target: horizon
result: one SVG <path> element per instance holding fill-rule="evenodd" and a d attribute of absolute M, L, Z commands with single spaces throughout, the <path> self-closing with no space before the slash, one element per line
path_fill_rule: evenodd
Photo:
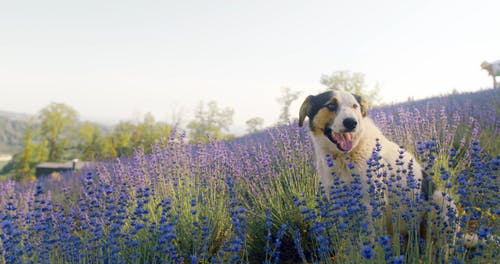
<path fill-rule="evenodd" d="M 455 90 L 445 93 L 433 95 L 427 97 L 416 99 L 412 98 L 408 98 L 404 101 L 383 103 L 369 106 L 370 109 L 375 109 L 403 105 L 407 103 L 418 103 L 422 101 L 430 100 L 438 98 L 459 95 L 479 93 L 490 90 L 494 90 L 491 88 L 485 88 L 472 91 L 462 91 L 462 92 Z M 142 122 L 145 115 L 151 113 L 144 113 L 140 115 L 136 112 L 136 116 L 132 116 L 124 119 L 114 120 L 108 122 L 83 116 L 78 112 L 80 122 L 91 122 L 101 126 L 111 127 L 115 126 L 121 122 L 130 122 L 135 123 Z M 39 114 L 37 113 L 28 113 L 14 112 L 3 109 L 0 108 L 0 116 L 5 115 L 15 115 L 19 119 L 28 119 Z M 230 127 L 229 133 L 237 137 L 247 135 L 248 133 L 245 126 L 236 127 L 233 123 Z M 268 124 L 263 127 L 262 131 L 273 127 L 279 124 L 277 119 L 274 123 Z M 167 123 L 171 120 L 159 120 L 154 114 L 155 122 L 162 122 Z M 298 120 L 298 116 L 292 115 L 290 121 Z M 182 124 L 179 128 L 186 131 L 186 124 Z M 370 117 L 370 110 L 368 113 L 368 117 Z"/>
<path fill-rule="evenodd" d="M 4 37 L 0 43 L 0 85 L 1 89 L 0 110 L 33 114 L 53 102 L 65 103 L 77 110 L 81 118 L 100 123 L 117 123 L 121 120 L 134 120 L 150 113 L 159 121 L 167 121 L 172 113 L 184 112 L 183 127 L 193 118 L 193 110 L 199 102 L 216 101 L 221 108 L 229 107 L 235 110 L 232 129 L 244 130 L 246 120 L 255 117 L 264 117 L 264 128 L 278 121 L 280 105 L 276 100 L 281 94 L 282 86 L 302 93 L 291 107 L 292 118 L 306 96 L 327 89 L 319 83 L 321 75 L 343 70 L 364 73 L 369 89 L 380 83 L 382 103 L 405 102 L 410 96 L 416 100 L 450 93 L 454 90 L 468 92 L 491 88 L 491 77 L 479 67 L 482 61 L 494 61 L 500 59 L 500 36 L 491 34 L 500 5 L 498 1 L 477 1 L 473 3 L 450 1 L 433 2 L 427 1 L 401 3 L 394 0 L 373 3 L 365 0 L 346 3 L 339 1 L 323 1 L 306 4 L 299 1 L 275 2 L 246 2 L 218 1 L 214 3 L 199 2 L 125 3 L 117 1 L 96 1 L 74 2 L 56 1 L 21 3 L 7 2 L 0 11 L 0 28 Z"/>

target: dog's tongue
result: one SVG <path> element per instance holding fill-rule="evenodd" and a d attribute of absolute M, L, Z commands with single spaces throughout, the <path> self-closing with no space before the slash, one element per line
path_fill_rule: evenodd
<path fill-rule="evenodd" d="M 353 145 L 353 133 L 332 133 L 333 135 L 333 137 L 343 151 L 349 151 L 352 149 Z"/>

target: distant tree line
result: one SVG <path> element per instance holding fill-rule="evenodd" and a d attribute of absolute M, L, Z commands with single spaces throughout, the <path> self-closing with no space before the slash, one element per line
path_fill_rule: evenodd
<path fill-rule="evenodd" d="M 19 151 L 25 129 L 27 128 L 28 123 L 25 121 L 7 117 L 5 116 L 0 116 L 0 154 L 14 153 Z"/>
<path fill-rule="evenodd" d="M 154 143 L 160 140 L 166 141 L 178 124 L 179 117 L 171 124 L 164 122 L 157 122 L 152 114 L 146 114 L 141 121 L 123 121 L 112 127 L 107 127 L 92 122 L 80 121 L 78 112 L 71 107 L 62 103 L 52 103 L 46 107 L 40 110 L 37 116 L 29 121 L 21 140 L 22 148 L 2 170 L 0 174 L 7 174 L 16 180 L 20 180 L 34 177 L 36 165 L 44 161 L 52 162 L 67 161 L 73 159 L 79 159 L 88 161 L 99 160 L 111 160 L 120 156 L 129 156 L 133 154 L 134 149 L 140 148 L 146 153 L 151 153 Z M 214 100 L 205 104 L 200 102 L 195 111 L 195 118 L 187 124 L 188 140 L 192 143 L 203 142 L 219 139 L 229 139 L 234 137 L 228 130 L 233 121 L 234 110 L 230 108 L 220 108 Z"/>
<path fill-rule="evenodd" d="M 33 177 L 35 168 L 38 163 L 46 161 L 56 162 L 74 159 L 89 160 L 101 160 L 112 159 L 122 155 L 130 156 L 135 148 L 141 147 L 145 152 L 150 152 L 155 141 L 169 137 L 172 128 L 167 124 L 162 122 L 156 122 L 152 114 L 146 114 L 141 122 L 123 121 L 111 128 L 90 122 L 81 122 L 77 112 L 71 107 L 61 103 L 52 103 L 40 111 L 36 119 L 32 119 L 25 131 L 21 152 L 15 154 L 11 162 L 3 168 L 2 174 L 12 174 L 16 180 Z"/>
<path fill-rule="evenodd" d="M 91 122 L 84 122 L 80 121 L 78 112 L 71 107 L 62 103 L 52 103 L 46 107 L 40 110 L 36 118 L 32 118 L 26 128 L 22 140 L 22 150 L 13 157 L 12 161 L 5 166 L 0 173 L 12 175 L 14 179 L 19 180 L 34 177 L 36 165 L 45 161 L 56 162 L 74 159 L 89 160 L 110 160 L 120 156 L 131 156 L 135 148 L 140 148 L 146 153 L 151 152 L 154 144 L 159 140 L 166 141 L 174 129 L 178 127 L 181 117 L 177 116 L 172 116 L 172 123 L 157 122 L 152 114 L 146 114 L 141 121 L 123 121 L 112 127 L 107 127 Z M 196 108 L 194 119 L 187 124 L 188 139 L 190 143 L 205 142 L 216 139 L 230 139 L 235 136 L 230 133 L 229 128 L 233 122 L 234 110 L 230 108 L 222 108 L 214 101 L 210 101 L 206 105 L 201 101 Z M 367 96 L 369 100 L 375 100 L 378 90 L 376 89 L 368 93 L 365 92 L 366 85 L 364 79 L 364 75 L 360 73 L 351 73 L 347 71 L 341 71 L 321 76 L 321 83 L 329 89 L 336 90 L 343 90 Z M 284 87 L 281 95 L 277 100 L 281 107 L 277 124 L 287 124 L 291 121 L 290 105 L 299 98 L 300 93 Z M 262 130 L 264 121 L 261 117 L 254 117 L 246 121 L 247 133 L 254 133 Z"/>

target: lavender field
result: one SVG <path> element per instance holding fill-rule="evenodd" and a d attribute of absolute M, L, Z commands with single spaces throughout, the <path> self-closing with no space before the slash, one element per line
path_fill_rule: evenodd
<path fill-rule="evenodd" d="M 398 182 L 412 174 L 410 164 L 402 164 L 389 175 L 381 173 L 376 150 L 369 162 L 370 185 L 387 183 L 391 208 L 402 208 L 402 215 L 389 217 L 381 213 L 383 204 L 380 193 L 369 191 L 372 208 L 370 216 L 360 201 L 361 195 L 359 174 L 349 185 L 336 178 L 332 191 L 320 190 L 315 170 L 312 146 L 306 129 L 292 123 L 229 141 L 216 141 L 195 145 L 187 144 L 182 131 L 175 132 L 165 141 L 156 143 L 150 155 L 137 148 L 132 157 L 99 163 L 79 173 L 65 174 L 58 178 L 43 178 L 34 183 L 0 182 L 0 263 L 495 263 L 500 256 L 500 198 L 499 185 L 500 149 L 500 89 L 440 97 L 373 109 L 369 114 L 388 137 L 416 155 L 438 186 L 450 193 L 458 206 L 458 218 L 451 216 L 449 222 L 434 216 L 427 221 L 437 228 L 422 233 L 415 217 L 422 211 L 440 210 L 439 206 L 412 194 L 420 183 L 405 188 Z M 464 245 L 465 233 L 476 233 L 478 242 L 473 249 Z M 403 221 L 411 228 L 408 237 L 402 237 L 395 229 Z M 395 230 L 390 235 L 385 228 L 385 221 L 392 221 Z"/>

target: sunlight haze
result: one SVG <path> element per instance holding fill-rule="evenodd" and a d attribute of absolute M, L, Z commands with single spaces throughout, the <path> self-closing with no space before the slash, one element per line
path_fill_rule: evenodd
<path fill-rule="evenodd" d="M 370 89 L 378 82 L 381 87 L 380 95 L 384 103 L 405 101 L 410 97 L 417 99 L 458 91 L 473 91 L 492 87 L 491 77 L 479 67 L 482 61 L 500 60 L 500 31 L 499 27 L 500 1 L 393 1 L 3 1 L 0 7 L 0 110 L 34 114 L 52 102 L 62 102 L 76 109 L 83 120 L 111 123 L 136 118 L 150 112 L 160 121 L 167 121 L 175 111 L 181 111 L 184 126 L 193 118 L 193 110 L 199 102 L 217 101 L 219 107 L 232 107 L 234 111 L 234 131 L 245 131 L 245 121 L 253 117 L 262 117 L 268 127 L 278 120 L 281 108 L 277 101 L 283 86 L 302 93 L 292 106 L 292 115 L 298 115 L 298 108 L 307 95 L 318 93 L 326 88 L 319 83 L 321 75 L 341 70 L 364 73 Z"/>

